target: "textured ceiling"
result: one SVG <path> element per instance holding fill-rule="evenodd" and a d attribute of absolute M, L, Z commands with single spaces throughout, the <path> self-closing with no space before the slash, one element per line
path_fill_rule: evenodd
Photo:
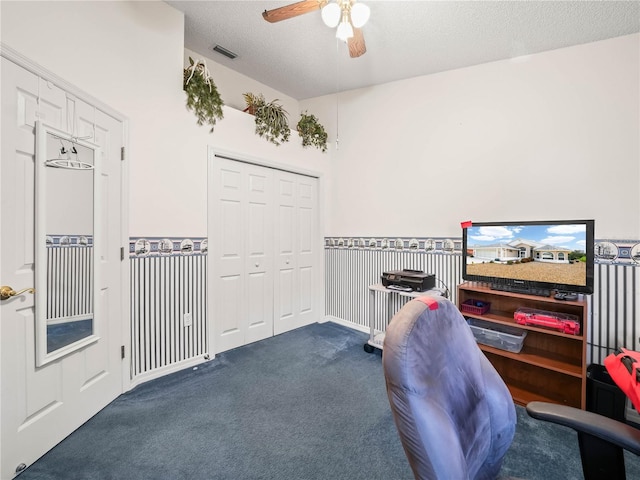
<path fill-rule="evenodd" d="M 167 1 L 171 6 L 185 13 L 185 47 L 299 100 L 347 90 L 575 45 L 640 32 L 640 1 L 385 1 L 361 0 L 371 8 L 371 19 L 363 28 L 368 53 L 356 59 L 349 58 L 345 44 L 335 40 L 335 30 L 323 25 L 319 10 L 274 24 L 262 20 L 261 12 L 294 2 L 265 0 L 261 1 Z M 237 54 L 233 61 L 211 50 L 217 43 Z"/>

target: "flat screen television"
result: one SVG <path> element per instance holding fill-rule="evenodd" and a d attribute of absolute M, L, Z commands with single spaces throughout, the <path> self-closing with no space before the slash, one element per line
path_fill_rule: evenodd
<path fill-rule="evenodd" d="M 494 222 L 483 222 L 464 225 L 462 243 L 463 249 L 462 276 L 464 280 L 488 283 L 494 289 L 548 296 L 555 290 L 560 294 L 593 293 L 594 268 L 594 220 L 551 220 L 550 221 Z"/>

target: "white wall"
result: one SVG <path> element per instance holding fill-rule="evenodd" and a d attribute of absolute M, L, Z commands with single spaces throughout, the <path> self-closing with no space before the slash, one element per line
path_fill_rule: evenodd
<path fill-rule="evenodd" d="M 460 236 L 460 221 L 471 221 L 595 218 L 597 238 L 640 239 L 640 74 L 640 35 L 634 35 L 503 61 L 343 93 L 339 97 L 339 149 L 334 155 L 335 168 L 325 231 L 328 236 Z M 330 96 L 301 102 L 301 108 L 313 108 L 329 119 L 335 117 L 335 96 Z"/>
<path fill-rule="evenodd" d="M 640 239 L 639 35 L 635 35 L 432 75 L 344 93 L 339 96 L 339 149 L 335 152 L 335 96 L 301 101 L 299 107 L 317 115 L 330 132 L 331 150 L 325 154 L 300 147 L 294 131 L 291 142 L 278 148 L 253 135 L 253 118 L 228 106 L 213 135 L 204 127 L 196 127 L 194 115 L 186 110 L 181 81 L 185 58 L 182 13 L 161 2 L 0 2 L 2 42 L 130 117 L 130 236 L 206 236 L 206 154 L 209 145 L 324 174 L 325 234 L 368 236 L 459 236 L 461 221 L 573 218 L 596 218 L 596 237 Z M 223 96 L 232 91 L 233 75 L 225 71 L 216 81 Z M 209 64 L 213 72 L 224 72 L 221 67 Z M 245 76 L 240 82 L 243 90 L 249 85 Z"/>
<path fill-rule="evenodd" d="M 129 120 L 130 236 L 206 236 L 207 168 L 207 145 L 214 145 L 268 161 L 321 173 L 328 168 L 328 155 L 301 147 L 294 132 L 289 143 L 279 148 L 254 135 L 253 118 L 246 114 L 225 106 L 225 118 L 219 122 L 212 136 L 206 126 L 198 127 L 194 115 L 186 109 L 182 81 L 184 54 L 184 15 L 163 2 L 82 1 L 78 2 L 21 2 L 1 1 L 1 41 L 5 44 L 127 116 Z M 245 76 L 239 83 L 249 86 Z M 224 83 L 233 81 L 227 73 Z M 255 82 L 256 91 L 261 86 Z"/>

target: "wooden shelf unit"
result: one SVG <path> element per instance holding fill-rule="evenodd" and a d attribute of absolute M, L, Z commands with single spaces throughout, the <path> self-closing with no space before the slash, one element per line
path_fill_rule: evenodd
<path fill-rule="evenodd" d="M 516 404 L 524 405 L 533 400 L 540 400 L 586 409 L 586 345 L 588 318 L 587 302 L 581 294 L 576 301 L 555 300 L 553 296 L 544 297 L 492 290 L 486 284 L 475 282 L 467 282 L 458 286 L 458 306 L 470 299 L 491 303 L 490 310 L 484 314 L 462 313 L 466 318 L 474 318 L 500 325 L 519 328 L 528 331 L 521 352 L 515 353 L 482 344 L 478 344 L 506 383 Z M 522 307 L 575 315 L 579 318 L 581 326 L 580 335 L 571 335 L 553 330 L 517 324 L 514 318 L 514 311 Z"/>

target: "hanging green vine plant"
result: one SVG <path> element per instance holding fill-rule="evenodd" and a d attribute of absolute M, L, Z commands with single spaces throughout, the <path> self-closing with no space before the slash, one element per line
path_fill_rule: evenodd
<path fill-rule="evenodd" d="M 313 146 L 319 149 L 323 152 L 326 152 L 327 148 L 327 142 L 328 136 L 323 126 L 319 122 L 316 116 L 312 114 L 308 114 L 306 111 L 302 114 L 297 126 L 298 133 L 302 140 L 303 147 Z"/>
<path fill-rule="evenodd" d="M 224 104 L 215 84 L 207 68 L 205 63 L 200 61 L 196 62 L 189 56 L 190 66 L 184 69 L 183 74 L 183 88 L 187 94 L 187 108 L 194 112 L 197 118 L 198 125 L 204 125 L 205 123 L 211 126 L 210 132 L 213 132 L 216 121 L 223 118 L 223 112 L 222 107 Z"/>
<path fill-rule="evenodd" d="M 288 115 L 283 106 L 277 103 L 277 99 L 270 102 L 266 102 L 262 94 L 256 95 L 252 93 L 244 93 L 243 96 L 247 105 L 246 111 L 247 111 L 255 116 L 255 133 L 270 142 L 278 146 L 284 142 L 288 142 L 291 132 L 288 121 Z"/>

